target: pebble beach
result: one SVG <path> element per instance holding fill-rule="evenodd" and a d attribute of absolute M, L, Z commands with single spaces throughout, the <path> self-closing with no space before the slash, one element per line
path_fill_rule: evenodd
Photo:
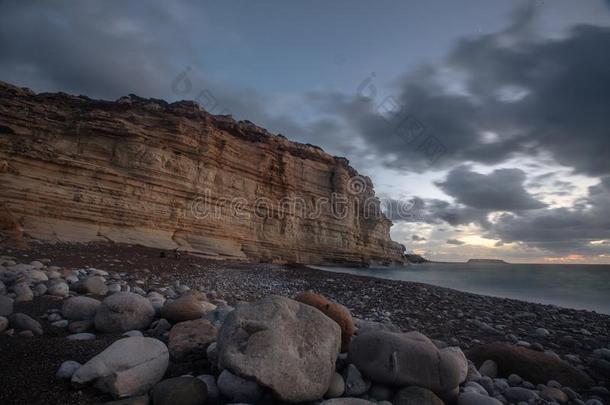
<path fill-rule="evenodd" d="M 179 259 L 152 248 L 113 244 L 51 244 L 32 243 L 29 250 L 0 249 L 0 325 L 1 403 L 91 404 L 96 403 L 148 404 L 258 403 L 395 404 L 579 404 L 594 405 L 610 403 L 610 315 L 473 294 L 424 284 L 326 272 L 304 266 L 222 261 L 183 254 Z"/>

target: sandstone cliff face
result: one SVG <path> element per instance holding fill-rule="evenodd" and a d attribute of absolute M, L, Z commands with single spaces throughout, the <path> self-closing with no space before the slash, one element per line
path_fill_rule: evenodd
<path fill-rule="evenodd" d="M 21 241 L 26 237 L 51 241 L 110 241 L 166 248 L 179 248 L 221 258 L 310 263 L 357 263 L 402 261 L 403 248 L 389 238 L 390 221 L 382 215 L 370 179 L 359 176 L 344 158 L 330 156 L 317 147 L 290 142 L 282 136 L 273 135 L 249 122 L 236 122 L 231 117 L 210 115 L 193 102 L 167 103 L 163 101 L 130 96 L 111 102 L 64 94 L 35 93 L 0 82 L 0 226 L 4 237 Z"/>

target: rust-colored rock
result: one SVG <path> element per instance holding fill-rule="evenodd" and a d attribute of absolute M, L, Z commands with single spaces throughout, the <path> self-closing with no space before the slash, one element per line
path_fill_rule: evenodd
<path fill-rule="evenodd" d="M 521 347 L 509 345 L 504 343 L 493 343 L 476 347 L 468 353 L 467 357 L 479 366 L 486 360 L 490 359 L 497 363 L 499 375 L 506 377 L 511 374 L 516 374 L 526 380 L 536 384 L 545 384 L 550 380 L 555 380 L 566 386 L 578 389 L 589 388 L 594 383 L 586 374 L 567 363 L 550 355 Z"/>
<path fill-rule="evenodd" d="M 332 156 L 316 147 L 289 141 L 285 137 L 272 134 L 247 121 L 237 122 L 230 117 L 210 115 L 194 102 L 167 103 L 161 100 L 143 99 L 132 95 L 115 102 L 92 100 L 87 97 L 33 92 L 0 82 L 0 181 L 2 185 L 0 204 L 5 231 L 11 239 L 26 237 L 51 241 L 109 241 L 163 248 L 177 248 L 219 258 L 302 263 L 360 263 L 402 261 L 403 247 L 389 238 L 390 221 L 382 214 L 369 177 L 359 177 L 346 159 Z"/>
<path fill-rule="evenodd" d="M 356 329 L 354 321 L 349 310 L 345 307 L 321 295 L 308 291 L 298 294 L 295 298 L 295 300 L 314 307 L 316 308 L 335 321 L 341 327 L 341 351 L 344 352 L 348 349 L 351 339 L 354 334 Z"/>

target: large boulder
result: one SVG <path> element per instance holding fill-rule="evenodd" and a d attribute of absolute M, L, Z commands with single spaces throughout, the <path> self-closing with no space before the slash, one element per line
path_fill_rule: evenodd
<path fill-rule="evenodd" d="M 172 323 L 177 323 L 190 320 L 198 319 L 203 317 L 208 313 L 214 310 L 216 306 L 205 300 L 205 295 L 194 292 L 189 292 L 174 300 L 166 301 L 161 309 L 161 317 L 166 319 Z"/>
<path fill-rule="evenodd" d="M 270 388 L 280 400 L 291 402 L 302 402 L 320 399 L 327 392 L 335 371 L 335 362 L 338 355 L 341 341 L 341 331 L 338 324 L 313 307 L 282 297 L 271 296 L 252 304 L 242 304 L 229 314 L 219 332 L 218 343 L 219 366 L 241 376 L 255 380 L 260 384 Z"/>
<path fill-rule="evenodd" d="M 116 397 L 132 396 L 146 392 L 162 379 L 169 364 L 169 352 L 164 343 L 157 339 L 144 337 L 129 337 L 118 340 L 86 363 L 75 372 L 71 380 L 74 385 L 81 386 L 93 382 L 97 388 Z"/>
<path fill-rule="evenodd" d="M 352 337 L 356 330 L 355 323 L 349 310 L 342 305 L 330 300 L 322 295 L 311 292 L 302 292 L 295 297 L 295 300 L 314 307 L 321 311 L 336 322 L 341 327 L 341 339 L 342 337 L 341 351 L 343 352 L 347 351 Z"/>
<path fill-rule="evenodd" d="M 391 385 L 404 386 L 413 385 L 430 389 L 438 394 L 447 395 L 455 390 L 465 379 L 468 365 L 463 353 L 453 348 L 448 348 L 440 350 L 425 336 L 417 332 L 398 333 L 379 331 L 359 335 L 350 343 L 349 358 L 367 378 L 379 383 Z"/>
<path fill-rule="evenodd" d="M 506 377 L 511 374 L 516 374 L 528 381 L 537 384 L 545 384 L 550 380 L 554 380 L 564 385 L 579 389 L 589 388 L 594 382 L 585 374 L 576 368 L 554 356 L 522 347 L 499 343 L 493 343 L 476 347 L 468 353 L 468 357 L 476 364 L 481 364 L 487 360 L 493 360 L 497 365 L 499 375 Z"/>
<path fill-rule="evenodd" d="M 187 321 L 178 323 L 171 329 L 169 337 L 169 349 L 172 359 L 179 360 L 192 356 L 204 356 L 208 345 L 217 339 L 218 330 L 208 319 L 196 319 L 198 320 Z"/>
<path fill-rule="evenodd" d="M 97 311 L 101 304 L 101 301 L 88 297 L 78 296 L 67 299 L 62 306 L 62 313 L 63 317 L 69 320 L 76 321 L 86 320 L 94 318 Z"/>
<path fill-rule="evenodd" d="M 102 332 L 110 333 L 123 332 L 148 328 L 155 316 L 155 311 L 149 300 L 137 294 L 128 292 L 119 292 L 104 299 L 97 312 L 94 320 L 96 329 Z"/>

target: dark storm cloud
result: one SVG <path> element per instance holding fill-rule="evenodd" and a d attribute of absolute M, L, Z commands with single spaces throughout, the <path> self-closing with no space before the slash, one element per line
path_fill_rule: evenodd
<path fill-rule="evenodd" d="M 460 166 L 450 171 L 445 180 L 434 183 L 447 194 L 455 198 L 457 202 L 469 207 L 493 211 L 516 211 L 542 208 L 547 206 L 533 197 L 522 187 L 527 175 L 520 169 L 500 169 L 486 175 L 472 171 L 466 166 Z"/>
<path fill-rule="evenodd" d="M 357 89 L 358 96 L 349 98 L 327 95 L 326 104 L 342 115 L 348 125 L 367 142 L 383 163 L 391 167 L 422 172 L 431 169 L 438 169 L 469 161 L 493 164 L 517 155 L 537 156 L 546 151 L 560 164 L 573 168 L 578 172 L 596 176 L 610 173 L 610 109 L 610 51 L 610 27 L 583 25 L 574 27 L 561 39 L 538 38 L 530 34 L 532 12 L 529 8 L 518 14 L 513 24 L 502 32 L 460 40 L 447 58 L 444 70 L 427 66 L 407 75 L 389 98 L 381 92 L 372 77 L 364 78 Z M 435 136 L 446 149 L 446 153 L 431 163 L 418 146 L 419 139 L 401 126 L 405 117 L 415 117 L 426 133 Z M 450 90 L 439 78 L 448 74 L 453 85 L 462 82 L 461 87 Z M 497 139 L 485 141 L 481 135 L 485 132 L 495 133 Z M 388 110 L 393 112 L 388 120 Z"/>
<path fill-rule="evenodd" d="M 608 108 L 610 101 L 610 53 L 603 51 L 610 47 L 610 28 L 582 25 L 573 28 L 567 37 L 559 40 L 540 40 L 506 45 L 503 36 L 490 36 L 475 40 L 462 41 L 450 58 L 450 64 L 469 73 L 468 89 L 484 107 L 485 118 L 489 118 L 488 122 L 481 122 L 489 129 L 495 131 L 502 136 L 499 144 L 507 147 L 506 152 L 534 153 L 538 151 L 548 151 L 561 164 L 572 167 L 577 171 L 591 175 L 601 175 L 610 173 L 610 161 L 606 158 L 610 148 L 610 116 Z M 523 97 L 512 101 L 498 100 L 498 93 L 507 89 L 518 89 L 523 92 Z"/>
<path fill-rule="evenodd" d="M 407 200 L 391 200 L 393 203 L 388 205 L 384 200 L 385 215 L 394 222 L 420 222 L 434 225 L 449 224 L 453 226 L 476 224 L 486 229 L 490 224 L 487 218 L 489 211 L 465 206 L 438 199 L 424 199 L 419 197 L 415 197 Z M 398 210 L 394 207 L 400 207 Z"/>
<path fill-rule="evenodd" d="M 444 179 L 434 183 L 447 194 L 455 199 L 453 203 L 438 199 L 424 199 L 416 197 L 406 201 L 392 200 L 393 204 L 387 205 L 390 209 L 388 213 L 390 219 L 394 221 L 423 222 L 433 224 L 446 223 L 455 226 L 475 224 L 488 229 L 491 225 L 488 219 L 489 214 L 496 211 L 518 212 L 528 210 L 538 210 L 543 208 L 547 205 L 539 201 L 524 189 L 525 173 L 519 169 L 501 169 L 495 170 L 488 174 L 484 174 L 473 171 L 467 166 L 459 166 L 449 172 Z M 413 217 L 399 217 L 396 207 L 404 207 L 409 206 Z"/>
<path fill-rule="evenodd" d="M 418 236 L 420 235 L 413 234 L 411 238 L 413 242 L 414 241 L 417 242 L 421 241 L 425 241 L 428 240 L 424 237 Z"/>
<path fill-rule="evenodd" d="M 515 242 L 523 242 L 531 246 L 545 249 L 556 252 L 577 252 L 588 253 L 599 251 L 607 253 L 607 246 L 597 246 L 590 243 L 591 242 L 610 238 L 610 176 L 601 179 L 600 183 L 589 188 L 589 195 L 585 202 L 572 208 L 561 208 L 547 209 L 525 212 L 520 215 L 514 214 L 505 214 L 488 230 L 490 235 L 499 239 L 506 243 Z"/>
<path fill-rule="evenodd" d="M 159 2 L 152 2 L 138 8 L 134 3 L 111 1 L 102 3 L 88 2 L 63 2 L 57 1 L 35 2 L 24 1 L 20 2 L 2 2 L 0 6 L 0 47 L 2 54 L 0 61 L 1 79 L 18 84 L 26 84 L 35 88 L 89 95 L 93 97 L 114 98 L 130 93 L 160 97 L 169 92 L 169 85 L 178 68 L 171 65 L 188 46 L 184 32 L 180 31 L 180 16 L 177 9 L 169 5 L 161 6 Z"/>
<path fill-rule="evenodd" d="M 426 65 L 406 75 L 391 92 L 382 92 L 382 78 L 363 77 L 361 83 L 354 83 L 354 94 L 317 93 L 306 96 L 304 101 L 318 107 L 326 116 L 305 126 L 295 123 L 294 118 L 270 113 L 267 100 L 259 94 L 227 87 L 205 78 L 204 60 L 198 60 L 191 43 L 199 33 L 194 31 L 200 9 L 188 3 L 151 2 L 145 7 L 118 1 L 106 3 L 48 1 L 44 2 L 3 2 L 0 6 L 0 77 L 4 80 L 37 88 L 82 93 L 95 97 L 115 98 L 131 92 L 145 96 L 195 99 L 199 89 L 209 90 L 227 111 L 242 119 L 247 119 L 298 140 L 320 145 L 336 153 L 350 154 L 354 160 L 360 158 L 354 146 L 357 140 L 366 144 L 359 154 L 376 155 L 379 163 L 394 168 L 420 172 L 451 167 L 469 161 L 493 164 L 516 155 L 534 155 L 547 151 L 559 162 L 580 172 L 595 175 L 610 173 L 610 113 L 607 107 L 610 103 L 610 28 L 580 25 L 562 39 L 535 38 L 532 34 L 533 7 L 519 8 L 510 27 L 498 33 L 468 38 L 457 42 L 444 65 L 453 76 L 449 82 L 462 78 L 465 85 L 456 91 L 447 91 L 447 82 L 439 82 L 440 68 Z M 169 91 L 171 82 L 180 71 L 191 65 L 201 67 L 192 71 L 193 92 L 182 97 Z M 493 131 L 498 138 L 491 142 L 482 142 L 482 131 Z"/>
<path fill-rule="evenodd" d="M 517 242 L 553 253 L 564 254 L 576 253 L 585 254 L 608 254 L 607 244 L 590 242 L 610 239 L 610 176 L 601 178 L 599 184 L 589 187 L 587 197 L 579 200 L 570 208 L 549 208 L 532 197 L 523 187 L 524 173 L 518 169 L 504 169 L 496 170 L 486 175 L 475 172 L 463 165 L 448 173 L 445 179 L 436 183 L 440 187 L 448 194 L 456 199 L 453 203 L 437 199 L 424 199 L 416 197 L 410 200 L 413 212 L 417 214 L 412 218 L 402 220 L 409 222 L 418 222 L 436 225 L 446 223 L 456 227 L 468 225 L 478 225 L 482 230 L 482 237 L 499 240 L 495 246 L 501 247 L 508 243 Z M 488 215 L 497 211 L 507 211 L 492 222 Z M 570 189 L 571 184 L 561 181 L 556 185 Z M 455 244 L 453 240 L 447 244 Z"/>
<path fill-rule="evenodd" d="M 350 154 L 353 149 L 352 139 L 345 131 L 345 126 L 331 117 L 321 118 L 306 126 L 300 125 L 291 117 L 270 112 L 270 101 L 257 92 L 214 81 L 206 77 L 205 60 L 201 60 L 191 41 L 199 41 L 200 32 L 192 32 L 202 27 L 198 20 L 202 9 L 189 3 L 152 1 L 145 5 L 112 0 L 104 3 L 51 1 L 45 2 L 0 2 L 0 80 L 32 88 L 37 91 L 63 91 L 75 94 L 83 94 L 96 98 L 115 99 L 130 92 L 141 96 L 169 99 L 191 99 L 197 101 L 212 114 L 230 114 L 239 119 L 247 119 L 276 133 L 282 133 L 294 140 L 324 146 L 334 154 Z"/>
<path fill-rule="evenodd" d="M 532 12 L 530 8 L 523 12 L 508 29 L 499 33 L 459 41 L 449 56 L 446 65 L 455 77 L 464 78 L 462 87 L 449 91 L 437 80 L 440 70 L 428 66 L 408 75 L 397 90 L 396 100 L 403 110 L 416 118 L 447 147 L 447 153 L 431 167 L 416 149 L 404 146 L 404 137 L 382 117 L 384 109 L 379 97 L 357 98 L 336 108 L 379 155 L 383 163 L 391 167 L 417 171 L 450 167 L 465 162 L 495 164 L 516 156 L 540 157 L 544 154 L 552 156 L 557 163 L 589 176 L 606 176 L 610 173 L 610 67 L 610 28 L 584 25 L 574 27 L 561 39 L 536 38 L 531 35 Z M 597 186 L 589 188 L 589 197 L 570 208 L 548 208 L 524 189 L 525 173 L 518 169 L 502 169 L 485 176 L 459 166 L 437 185 L 456 200 L 454 204 L 440 200 L 420 200 L 421 222 L 435 224 L 446 222 L 454 226 L 478 223 L 488 237 L 499 239 L 498 247 L 505 243 L 518 242 L 556 253 L 608 254 L 607 246 L 590 244 L 610 237 L 610 201 L 607 177 Z M 554 174 L 548 173 L 534 178 L 532 185 L 551 185 L 551 190 L 539 194 L 568 196 L 574 189 L 573 185 L 563 182 L 547 183 Z M 510 211 L 492 223 L 488 222 L 488 215 L 495 210 Z M 495 134 L 494 139 L 486 140 L 481 136 L 485 132 Z"/>

